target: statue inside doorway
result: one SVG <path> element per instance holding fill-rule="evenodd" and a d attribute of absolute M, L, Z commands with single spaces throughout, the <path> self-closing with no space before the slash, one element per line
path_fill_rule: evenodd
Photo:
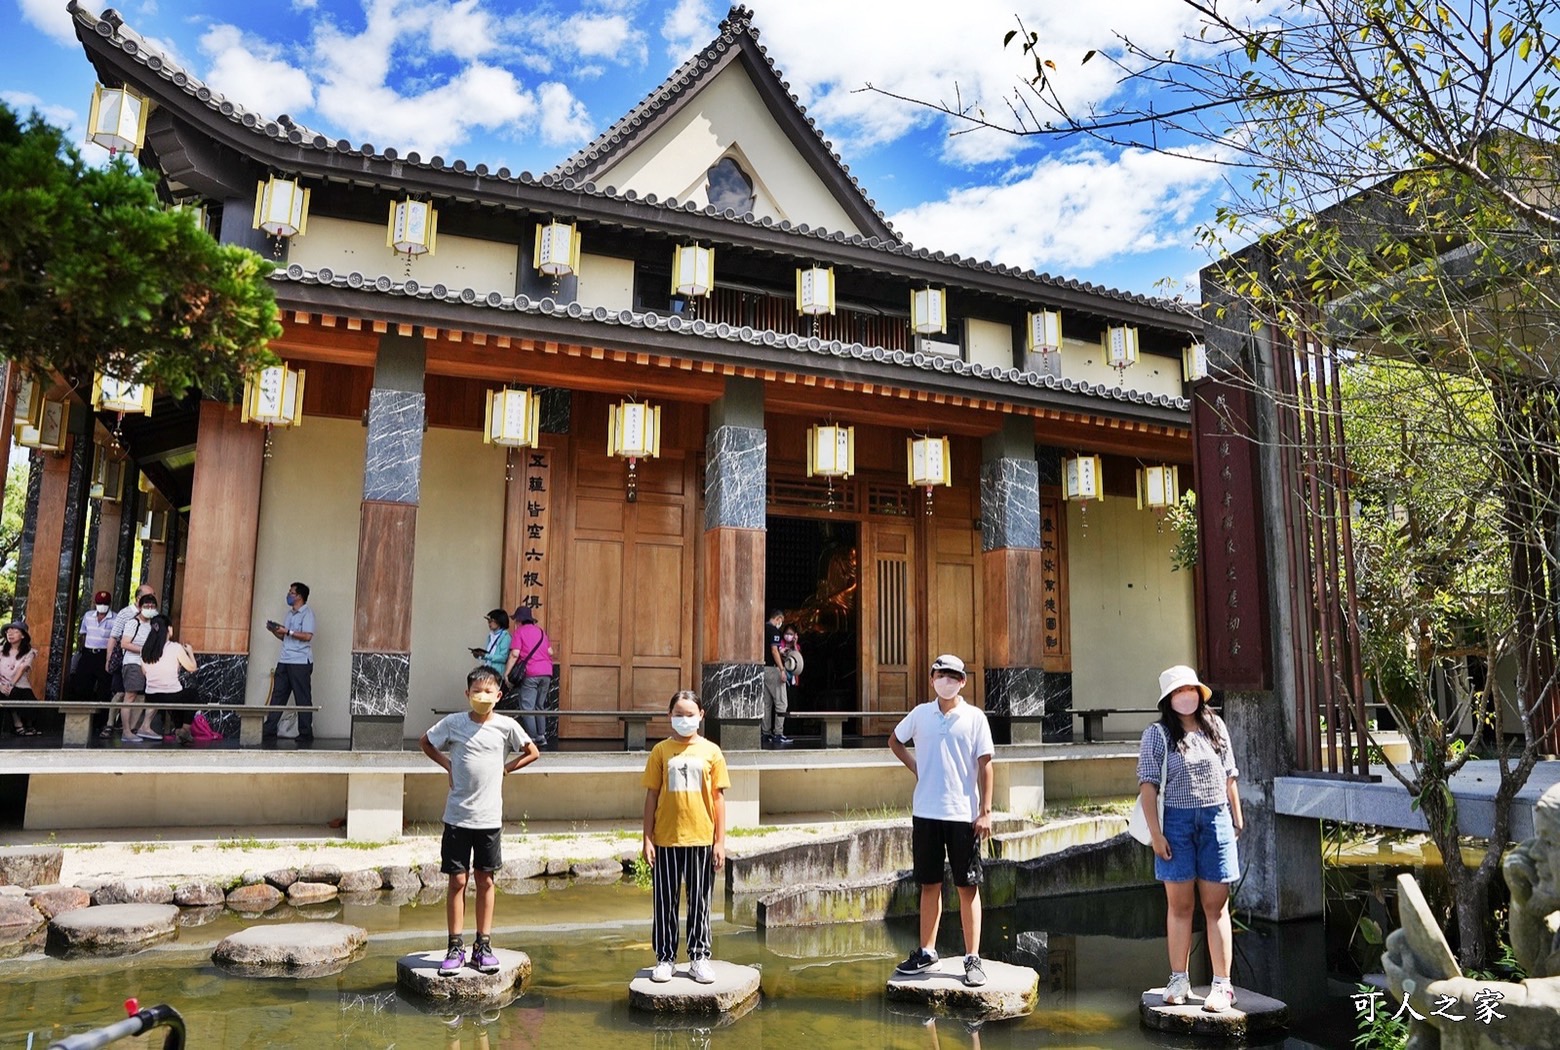
<path fill-rule="evenodd" d="M 1408 1050 L 1482 1050 L 1486 1048 L 1527 1048 L 1552 1045 L 1560 1025 L 1560 784 L 1545 792 L 1533 809 L 1535 837 L 1516 846 L 1504 859 L 1503 870 L 1511 895 L 1510 931 L 1513 954 L 1530 976 L 1520 983 L 1477 980 L 1463 976 L 1412 875 L 1398 876 L 1401 927 L 1388 936 L 1382 961 L 1393 993 L 1401 1003 L 1406 994 L 1411 1011 Z"/>

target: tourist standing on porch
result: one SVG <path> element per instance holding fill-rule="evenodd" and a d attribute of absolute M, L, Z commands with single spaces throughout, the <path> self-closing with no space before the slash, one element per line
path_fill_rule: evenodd
<path fill-rule="evenodd" d="M 137 618 L 140 598 L 154 593 L 149 583 L 142 583 L 137 587 L 135 595 L 126 606 L 115 614 L 105 655 L 105 664 L 110 676 L 110 702 L 119 702 L 123 699 L 124 689 L 122 671 L 123 651 L 118 642 L 125 628 Z M 121 723 L 120 716 L 111 712 L 108 721 L 99 735 L 103 740 L 111 737 L 117 723 Z"/>
<path fill-rule="evenodd" d="M 784 733 L 785 716 L 788 710 L 788 697 L 782 651 L 784 614 L 783 610 L 773 609 L 763 628 L 764 663 L 763 682 L 765 699 L 762 727 L 762 744 L 767 747 L 783 747 L 793 743 Z"/>
<path fill-rule="evenodd" d="M 75 666 L 70 675 L 66 697 L 77 702 L 107 703 L 111 694 L 111 677 L 106 668 L 106 658 L 115 619 L 111 606 L 111 597 L 108 591 L 98 591 L 93 595 L 94 606 L 83 615 L 79 629 L 81 644 Z M 105 725 L 100 731 L 100 737 L 106 739 L 111 735 L 111 726 Z"/>
<path fill-rule="evenodd" d="M 263 727 L 263 738 L 275 738 L 282 709 L 292 697 L 299 708 L 312 707 L 312 642 L 315 632 L 315 615 L 308 603 L 310 588 L 301 582 L 292 582 L 285 597 L 289 610 L 281 624 L 268 620 L 267 629 L 283 643 L 275 670 L 269 705 L 277 709 L 266 717 Z M 312 740 L 312 711 L 302 710 L 298 713 L 298 740 Z"/>
<path fill-rule="evenodd" d="M 145 679 L 141 653 L 150 633 L 150 622 L 158 610 L 158 599 L 148 591 L 137 598 L 137 615 L 125 627 L 117 639 L 117 646 L 123 650 L 121 674 L 125 704 L 139 704 L 145 692 Z M 124 709 L 121 737 L 122 742 L 133 743 L 145 740 L 161 741 L 161 735 L 153 731 L 152 719 L 144 708 Z"/>
<path fill-rule="evenodd" d="M 535 620 L 534 610 L 526 605 L 515 608 L 514 631 L 506 664 L 505 677 L 510 684 L 519 687 L 518 709 L 521 713 L 519 720 L 527 735 L 541 746 L 548 746 L 545 718 L 535 713 L 544 709 L 552 681 L 554 649 L 551 639 Z"/>
<path fill-rule="evenodd" d="M 966 677 L 964 663 L 957 655 L 939 655 L 930 668 L 935 701 L 917 705 L 895 728 L 889 739 L 891 751 L 916 777 L 912 811 L 912 847 L 914 875 L 919 886 L 920 945 L 896 968 L 900 974 L 919 973 L 938 965 L 936 942 L 941 916 L 945 856 L 958 894 L 965 951 L 964 980 L 971 987 L 987 983 L 979 952 L 982 913 L 979 890 L 982 877 L 981 842 L 991 835 L 994 746 L 985 712 L 963 700 L 961 693 Z"/>
<path fill-rule="evenodd" d="M 1235 763 L 1225 722 L 1208 707 L 1211 691 L 1189 666 L 1179 665 L 1167 669 L 1159 676 L 1159 719 L 1143 732 L 1138 766 L 1139 792 L 1150 831 L 1157 879 L 1164 883 L 1168 901 L 1167 940 L 1171 974 L 1162 997 L 1166 1005 L 1184 1005 L 1190 993 L 1189 967 L 1194 911 L 1199 897 L 1204 916 L 1214 980 L 1201 1008 L 1208 1012 L 1223 1012 L 1236 1002 L 1231 980 L 1232 928 L 1228 903 L 1231 884 L 1240 876 L 1236 842 L 1243 829 Z M 1164 796 L 1163 827 L 1159 819 L 1158 798 Z"/>
<path fill-rule="evenodd" d="M 36 654 L 25 626 L 18 621 L 5 626 L 0 644 L 0 692 L 7 700 L 29 702 L 37 699 L 31 688 L 30 673 Z M 39 736 L 41 730 L 27 722 L 19 711 L 11 709 L 13 729 L 16 736 Z"/>

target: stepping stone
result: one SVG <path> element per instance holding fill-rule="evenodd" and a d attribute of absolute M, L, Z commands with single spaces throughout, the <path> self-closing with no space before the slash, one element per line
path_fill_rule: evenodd
<path fill-rule="evenodd" d="M 360 927 L 328 922 L 304 922 L 249 927 L 222 940 L 212 952 L 212 959 L 226 971 L 242 976 L 310 978 L 340 973 L 362 951 L 367 941 L 367 932 Z"/>
<path fill-rule="evenodd" d="M 226 905 L 239 913 L 256 914 L 266 912 L 280 905 L 285 899 L 284 893 L 268 883 L 259 883 L 240 886 L 233 889 L 226 896 Z"/>
<path fill-rule="evenodd" d="M 31 893 L 31 899 L 34 907 L 47 919 L 51 919 L 60 914 L 91 906 L 91 897 L 88 892 L 76 887 L 50 886 Z"/>
<path fill-rule="evenodd" d="M 1163 987 L 1150 989 L 1142 994 L 1139 1007 L 1141 1024 L 1146 1028 L 1169 1033 L 1202 1037 L 1238 1044 L 1248 1037 L 1286 1027 L 1289 1021 L 1288 1006 L 1283 1002 L 1237 986 L 1235 990 L 1237 1003 L 1229 1011 L 1209 1014 L 1200 1008 L 1210 986 L 1194 987 L 1186 1004 L 1175 1006 L 1163 1005 Z"/>
<path fill-rule="evenodd" d="M 168 904 L 174 901 L 174 889 L 167 881 L 155 879 L 139 878 L 112 881 L 96 889 L 92 895 L 93 903 L 98 906 L 126 904 Z"/>
<path fill-rule="evenodd" d="M 0 848 L 0 884 L 27 887 L 59 883 L 63 859 L 63 849 L 56 846 L 12 846 Z"/>
<path fill-rule="evenodd" d="M 287 888 L 288 902 L 294 905 L 312 904 L 333 900 L 339 894 L 336 885 L 332 883 L 304 881 L 300 880 Z"/>
<path fill-rule="evenodd" d="M 115 904 L 72 910 L 57 916 L 48 923 L 47 951 L 55 956 L 107 955 L 123 954 L 175 937 L 179 908 L 170 904 Z"/>
<path fill-rule="evenodd" d="M 994 1018 L 1015 1017 L 1028 1014 L 1036 1004 L 1039 974 L 1034 969 L 984 959 L 982 965 L 988 982 L 979 988 L 965 985 L 963 956 L 940 959 L 935 966 L 916 974 L 893 973 L 888 979 L 885 994 L 888 999 L 916 1003 L 935 1009 Z"/>
<path fill-rule="evenodd" d="M 661 1014 L 687 1014 L 710 1015 L 740 1010 L 746 1012 L 759 995 L 761 974 L 757 968 L 712 959 L 711 964 L 715 979 L 711 984 L 697 984 L 687 974 L 687 964 L 677 965 L 671 982 L 657 983 L 650 979 L 651 969 L 647 967 L 638 971 L 629 984 L 630 1004 L 634 1008 Z"/>
<path fill-rule="evenodd" d="M 450 975 L 441 975 L 438 968 L 444 957 L 443 950 L 413 953 L 399 958 L 396 963 L 397 983 L 400 990 L 423 1000 L 462 1005 L 501 1006 L 512 1000 L 523 988 L 531 973 L 532 965 L 528 954 L 519 951 L 495 948 L 494 953 L 499 960 L 500 968 L 497 974 L 482 974 L 468 965 Z"/>
<path fill-rule="evenodd" d="M 224 903 L 226 894 L 221 885 L 212 880 L 197 880 L 180 884 L 174 889 L 173 903 L 188 908 L 220 905 Z"/>

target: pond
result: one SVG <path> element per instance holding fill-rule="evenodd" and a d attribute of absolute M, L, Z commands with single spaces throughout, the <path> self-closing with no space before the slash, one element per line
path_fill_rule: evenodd
<path fill-rule="evenodd" d="M 52 1040 L 122 1018 L 124 998 L 175 1005 L 188 1021 L 191 1047 L 206 1050 L 279 1047 L 463 1048 L 776 1047 L 1077 1047 L 1126 1048 L 1187 1045 L 1139 1028 L 1138 994 L 1164 980 L 1163 894 L 1156 888 L 1055 898 L 987 913 L 983 955 L 1033 966 L 1041 973 L 1040 1004 L 1028 1018 L 980 1023 L 931 1015 L 883 999 L 884 980 L 917 939 L 914 920 L 766 931 L 719 920 L 715 925 L 715 957 L 762 967 L 762 999 L 756 1009 L 724 1026 L 670 1027 L 627 1006 L 627 982 L 649 961 L 649 895 L 626 881 L 499 897 L 495 945 L 527 951 L 535 969 L 526 994 L 504 1009 L 456 1016 L 431 1015 L 395 991 L 395 959 L 404 953 L 443 947 L 443 905 L 328 905 L 335 919 L 370 931 L 369 952 L 336 976 L 303 980 L 238 978 L 212 965 L 209 952 L 222 937 L 260 921 L 226 912 L 205 925 L 181 928 L 178 940 L 128 957 L 60 961 L 35 954 L 0 962 L 0 1050 L 44 1048 Z M 1237 983 L 1289 1001 L 1298 1018 L 1289 1033 L 1317 1046 L 1344 1047 L 1353 1033 L 1348 986 L 1327 982 L 1323 925 L 1320 921 L 1245 929 L 1237 934 Z M 961 943 L 956 914 L 944 919 L 941 941 L 950 952 Z"/>

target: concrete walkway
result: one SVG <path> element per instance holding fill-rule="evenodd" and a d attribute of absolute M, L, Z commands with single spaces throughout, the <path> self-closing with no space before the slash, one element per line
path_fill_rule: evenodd
<path fill-rule="evenodd" d="M 1429 830 L 1422 814 L 1412 807 L 1412 798 L 1385 766 L 1373 766 L 1371 771 L 1382 778 L 1375 783 L 1293 776 L 1274 778 L 1274 807 L 1280 815 L 1332 820 L 1419 831 Z M 1451 780 L 1461 834 L 1487 838 L 1493 825 L 1494 797 L 1501 778 L 1497 761 L 1469 761 Z M 1510 839 L 1518 842 L 1533 836 L 1532 810 L 1540 795 L 1560 780 L 1560 760 L 1539 761 L 1512 805 Z"/>

